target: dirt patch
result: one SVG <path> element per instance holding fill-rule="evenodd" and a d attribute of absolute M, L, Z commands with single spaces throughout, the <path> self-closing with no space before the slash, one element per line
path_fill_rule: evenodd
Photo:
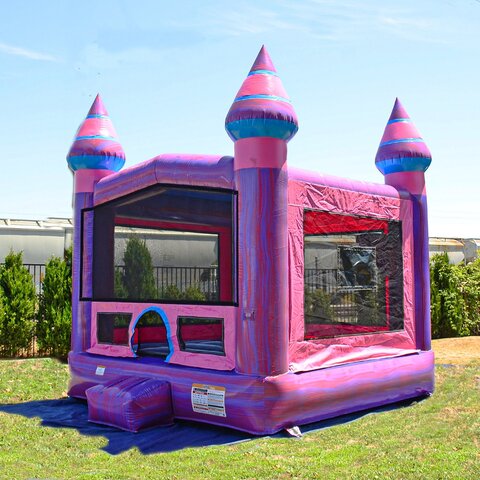
<path fill-rule="evenodd" d="M 480 336 L 474 336 L 470 337 L 453 338 L 432 340 L 432 348 L 435 353 L 435 363 L 440 364 L 456 364 L 465 365 L 475 360 L 480 361 Z"/>

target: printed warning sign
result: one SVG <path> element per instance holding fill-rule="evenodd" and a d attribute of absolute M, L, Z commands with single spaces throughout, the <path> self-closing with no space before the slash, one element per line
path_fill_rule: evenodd
<path fill-rule="evenodd" d="M 225 396 L 226 390 L 224 387 L 199 384 L 192 384 L 191 397 L 192 407 L 194 412 L 224 417 L 226 417 L 225 404 Z"/>

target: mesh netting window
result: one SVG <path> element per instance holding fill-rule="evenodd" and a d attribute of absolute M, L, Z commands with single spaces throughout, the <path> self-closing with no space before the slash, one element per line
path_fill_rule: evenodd
<path fill-rule="evenodd" d="M 304 211 L 304 273 L 305 295 L 304 304 L 305 326 L 305 336 L 307 340 L 347 335 L 356 335 L 390 331 L 403 329 L 403 270 L 401 224 L 399 221 L 375 219 L 335 214 L 319 211 Z"/>
<path fill-rule="evenodd" d="M 97 339 L 99 343 L 115 345 L 128 345 L 129 339 L 128 329 L 131 318 L 131 314 L 115 313 L 97 313 Z"/>
<path fill-rule="evenodd" d="M 148 302 L 201 303 L 232 303 L 234 298 L 233 225 L 233 192 L 197 188 L 158 185 L 94 208 L 93 259 L 93 299 Z"/>
<path fill-rule="evenodd" d="M 178 337 L 180 350 L 195 353 L 199 353 L 219 355 L 225 355 L 223 335 L 223 319 L 217 318 L 189 317 L 179 317 L 177 322 L 178 326 Z"/>

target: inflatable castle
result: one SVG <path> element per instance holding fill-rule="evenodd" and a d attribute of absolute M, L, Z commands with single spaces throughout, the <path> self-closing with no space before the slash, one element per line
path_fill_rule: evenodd
<path fill-rule="evenodd" d="M 125 156 L 107 111 L 98 95 L 78 131 L 67 158 L 74 177 L 73 321 L 69 395 L 88 401 L 89 420 L 131 431 L 184 419 L 230 427 L 256 434 L 268 434 L 327 418 L 431 394 L 434 387 L 434 359 L 430 339 L 428 237 L 425 172 L 431 161 L 431 154 L 401 103 L 396 100 L 374 162 L 385 178 L 385 184 L 366 183 L 290 168 L 287 163 L 287 144 L 298 131 L 297 116 L 266 49 L 262 48 L 226 116 L 225 129 L 234 143 L 234 156 L 164 154 L 123 170 Z"/>

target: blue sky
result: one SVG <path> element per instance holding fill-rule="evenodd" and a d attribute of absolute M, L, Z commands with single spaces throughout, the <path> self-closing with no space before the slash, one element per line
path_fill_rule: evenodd
<path fill-rule="evenodd" d="M 233 146 L 224 129 L 224 118 L 261 45 L 265 43 L 299 117 L 300 131 L 289 144 L 289 165 L 356 179 L 383 183 L 383 178 L 374 165 L 374 157 L 396 95 L 401 100 L 434 155 L 427 175 L 431 236 L 480 237 L 480 164 L 478 143 L 480 126 L 480 2 L 475 0 L 449 0 L 357 1 L 352 0 L 202 1 L 86 0 L 81 2 L 44 0 L 15 1 L 0 0 L 0 93 L 2 113 L 0 117 L 0 217 L 33 218 L 71 215 L 72 176 L 64 160 L 77 128 L 85 116 L 97 92 L 100 92 L 118 133 L 130 166 L 164 152 L 233 154 Z"/>

